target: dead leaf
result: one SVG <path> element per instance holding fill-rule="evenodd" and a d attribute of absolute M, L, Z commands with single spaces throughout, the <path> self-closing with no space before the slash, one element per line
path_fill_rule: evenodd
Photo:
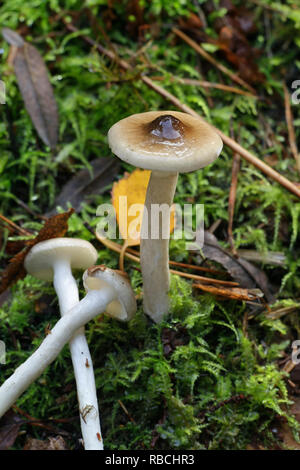
<path fill-rule="evenodd" d="M 130 207 L 134 204 L 139 204 L 143 207 L 145 200 L 147 187 L 150 179 L 151 171 L 147 170 L 141 170 L 137 169 L 130 174 L 126 172 L 123 178 L 113 185 L 112 194 L 112 202 L 115 209 L 117 221 L 122 238 L 126 241 L 127 246 L 131 246 L 138 245 L 140 241 L 139 235 L 142 218 L 142 209 L 138 214 L 130 215 L 129 213 Z M 136 236 L 133 235 L 133 231 L 129 230 L 133 221 L 136 221 L 135 228 L 136 226 Z"/>
<path fill-rule="evenodd" d="M 36 237 L 33 240 L 24 240 L 24 248 L 11 259 L 8 265 L 2 274 L 0 285 L 0 294 L 20 279 L 23 279 L 26 275 L 26 271 L 23 265 L 25 257 L 31 248 L 36 244 L 42 241 L 47 240 L 52 238 L 63 237 L 67 231 L 68 227 L 68 220 L 75 210 L 71 209 L 69 211 L 59 214 L 53 216 L 47 220 Z"/>
<path fill-rule="evenodd" d="M 21 424 L 25 421 L 21 417 L 16 414 L 10 409 L 0 420 L 0 450 L 6 450 L 12 447 L 18 435 Z"/>
<path fill-rule="evenodd" d="M 23 450 L 68 450 L 68 448 L 64 439 L 60 436 L 57 436 L 53 437 L 49 437 L 45 440 L 43 440 L 32 438 L 28 438 L 26 442 Z"/>
<path fill-rule="evenodd" d="M 13 64 L 18 84 L 27 110 L 40 137 L 46 145 L 53 149 L 56 147 L 58 138 L 58 114 L 57 105 L 54 97 L 53 90 L 48 77 L 48 72 L 44 62 L 40 54 L 36 48 L 30 44 L 24 43 L 23 47 L 18 47 L 15 54 Z"/>
<path fill-rule="evenodd" d="M 252 289 L 257 287 L 262 290 L 268 302 L 273 303 L 275 299 L 275 297 L 271 290 L 268 279 L 264 272 L 244 259 L 239 257 L 234 257 L 220 246 L 215 236 L 209 232 L 206 231 L 204 237 L 204 244 L 202 251 L 205 257 L 221 264 L 240 285 L 240 286 L 248 289 Z"/>
<path fill-rule="evenodd" d="M 243 301 L 253 301 L 257 300 L 262 297 L 263 297 L 263 293 L 258 289 L 245 289 L 239 288 L 221 287 L 206 285 L 199 283 L 194 283 L 192 287 L 198 288 L 206 292 L 212 293 L 212 294 L 230 299 L 238 300 Z"/>
<path fill-rule="evenodd" d="M 114 183 L 112 191 L 112 203 L 114 207 L 119 228 L 121 235 L 124 240 L 124 244 L 120 253 L 119 266 L 120 270 L 124 272 L 124 254 L 128 247 L 140 244 L 140 235 L 146 194 L 151 172 L 150 170 L 143 170 L 137 169 L 130 174 L 125 172 L 124 177 L 116 183 Z M 171 207 L 170 224 L 170 232 L 174 231 L 175 221 L 175 211 Z"/>
<path fill-rule="evenodd" d="M 139 245 L 140 241 L 140 234 L 143 211 L 143 207 L 145 202 L 147 188 L 151 174 L 151 170 L 141 170 L 137 169 L 130 174 L 125 172 L 124 177 L 116 183 L 114 183 L 112 193 L 112 202 L 115 209 L 119 229 L 123 239 L 126 240 L 126 245 L 129 246 Z M 172 211 L 170 221 L 170 232 L 172 232 L 174 228 L 174 211 Z M 134 211 L 134 205 L 140 205 L 136 207 L 137 211 Z M 131 208 L 133 213 L 129 212 Z"/>
<path fill-rule="evenodd" d="M 119 169 L 119 162 L 114 158 L 102 157 L 104 158 L 98 158 L 90 162 L 92 169 L 92 173 L 87 169 L 81 170 L 72 177 L 63 188 L 61 192 L 55 200 L 54 207 L 60 206 L 66 209 L 67 207 L 67 202 L 71 204 L 75 211 L 79 210 L 82 203 L 88 195 L 97 194 L 102 194 L 106 188 L 112 181 Z M 48 213 L 47 216 L 52 215 L 55 209 L 54 209 Z"/>
<path fill-rule="evenodd" d="M 24 46 L 25 43 L 22 37 L 16 32 L 10 29 L 11 28 L 4 27 L 1 32 L 3 37 L 9 45 L 20 47 Z"/>

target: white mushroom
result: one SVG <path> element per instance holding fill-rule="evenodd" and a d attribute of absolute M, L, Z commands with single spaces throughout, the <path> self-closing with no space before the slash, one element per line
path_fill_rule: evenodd
<path fill-rule="evenodd" d="M 77 284 L 72 274 L 72 269 L 86 269 L 95 263 L 97 259 L 97 252 L 93 246 L 88 242 L 80 239 L 66 238 L 55 238 L 36 244 L 30 251 L 26 257 L 24 265 L 27 272 L 39 279 L 47 281 L 53 281 L 54 287 L 58 297 L 61 316 L 64 315 L 79 302 L 79 296 Z M 92 360 L 85 334 L 83 326 L 71 339 L 69 344 L 75 377 L 80 414 L 81 429 L 84 442 L 86 448 L 94 447 L 96 444 L 100 449 L 101 443 L 95 441 L 96 434 L 101 432 L 100 426 L 97 397 Z M 92 406 L 95 411 L 92 419 L 91 414 L 84 418 L 82 411 L 87 409 Z"/>
<path fill-rule="evenodd" d="M 59 320 L 37 349 L 3 384 L 0 388 L 0 418 L 15 402 L 18 398 L 42 373 L 45 369 L 58 355 L 64 346 L 72 337 L 76 331 L 98 314 L 105 312 L 117 319 L 124 321 L 130 320 L 135 313 L 136 309 L 135 295 L 127 278 L 104 266 L 98 266 L 90 269 L 85 272 L 83 277 L 87 292 L 86 296 L 81 301 Z M 101 434 L 94 434 L 94 443 L 90 440 L 89 450 L 104 449 Z M 89 415 L 95 419 L 95 410 L 91 407 L 81 411 L 88 423 L 92 422 L 87 419 Z"/>
<path fill-rule="evenodd" d="M 113 152 L 121 159 L 137 167 L 152 170 L 145 201 L 145 208 L 147 212 L 147 217 L 143 217 L 141 232 L 141 266 L 143 279 L 144 301 L 144 311 L 156 322 L 160 322 L 168 311 L 169 307 L 169 238 L 162 238 L 162 231 L 169 233 L 168 229 L 169 219 L 164 221 L 159 220 L 158 227 L 152 227 L 152 206 L 166 204 L 170 209 L 172 204 L 177 182 L 178 174 L 197 170 L 213 162 L 218 156 L 222 149 L 222 140 L 210 126 L 197 118 L 181 112 L 169 111 L 160 111 L 158 112 L 149 112 L 133 115 L 118 122 L 111 127 L 108 133 L 108 141 Z M 158 240 L 150 237 L 152 233 L 159 234 Z M 147 234 L 148 238 L 142 238 Z"/>

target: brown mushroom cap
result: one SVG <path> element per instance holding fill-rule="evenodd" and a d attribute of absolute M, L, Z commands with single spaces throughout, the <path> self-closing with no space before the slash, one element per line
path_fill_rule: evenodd
<path fill-rule="evenodd" d="M 108 139 L 111 150 L 122 160 L 141 168 L 169 172 L 190 172 L 201 168 L 213 162 L 219 155 L 223 146 L 222 140 L 212 127 L 197 118 L 185 113 L 173 111 L 152 111 L 133 115 L 121 120 L 112 126 L 108 133 Z"/>

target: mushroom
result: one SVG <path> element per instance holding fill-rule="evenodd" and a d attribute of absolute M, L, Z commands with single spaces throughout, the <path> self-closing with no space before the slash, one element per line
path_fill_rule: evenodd
<path fill-rule="evenodd" d="M 130 320 L 136 311 L 136 302 L 134 293 L 127 278 L 117 272 L 103 266 L 95 266 L 85 272 L 83 277 L 86 290 L 86 296 L 69 311 L 66 315 L 62 316 L 37 349 L 0 387 L 0 418 L 15 402 L 18 398 L 58 355 L 66 343 L 70 341 L 75 332 L 97 315 L 104 312 L 117 319 L 124 321 Z M 101 434 L 98 430 L 93 436 L 89 435 L 89 442 L 84 442 L 86 450 L 103 450 L 103 443 Z M 93 406 L 89 406 L 81 411 L 82 415 L 89 426 L 95 427 L 87 417 L 98 420 L 98 414 Z"/>
<path fill-rule="evenodd" d="M 79 302 L 79 296 L 77 284 L 72 274 L 72 269 L 86 269 L 95 263 L 98 256 L 97 252 L 93 246 L 85 240 L 69 238 L 54 238 L 36 244 L 30 251 L 25 259 L 24 266 L 28 273 L 39 279 L 47 281 L 53 281 L 54 287 L 58 297 L 61 316 L 63 316 Z M 93 365 L 87 341 L 85 335 L 84 326 L 75 333 L 69 344 L 75 377 L 80 414 L 81 429 L 84 443 L 88 447 L 94 444 L 94 437 L 98 431 L 100 434 L 100 426 L 97 397 L 94 376 Z M 91 414 L 84 419 L 82 411 L 92 406 L 95 411 L 93 418 Z"/>
<path fill-rule="evenodd" d="M 178 174 L 197 170 L 213 162 L 219 155 L 223 146 L 221 138 L 210 126 L 199 119 L 185 113 L 172 111 L 160 111 L 156 112 L 147 112 L 130 116 L 114 124 L 108 132 L 108 142 L 113 153 L 126 162 L 144 169 L 152 170 L 150 180 L 148 185 L 141 231 L 141 265 L 144 294 L 143 300 L 144 311 L 158 324 L 169 310 L 169 232 L 168 228 L 169 220 L 159 220 L 158 226 L 153 226 L 152 217 L 158 206 L 165 205 L 169 208 L 169 215 L 175 192 Z M 157 237 L 152 237 L 153 232 Z"/>

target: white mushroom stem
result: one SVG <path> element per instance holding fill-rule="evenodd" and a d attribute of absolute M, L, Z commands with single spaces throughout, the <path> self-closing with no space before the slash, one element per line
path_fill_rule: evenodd
<path fill-rule="evenodd" d="M 178 175 L 178 173 L 170 173 L 158 171 L 152 171 L 146 194 L 145 207 L 146 212 L 142 222 L 141 235 L 141 267 L 143 279 L 143 295 L 144 311 L 157 323 L 161 322 L 165 314 L 167 314 L 169 309 L 169 289 L 170 285 L 169 262 L 170 213 L 170 209 L 172 204 L 175 192 Z M 158 221 L 154 216 L 159 206 L 165 203 L 169 208 L 169 216 L 162 217 L 163 212 L 161 212 Z M 158 239 L 153 239 L 154 235 Z"/>
<path fill-rule="evenodd" d="M 90 290 L 82 300 L 65 315 L 60 319 L 35 352 L 20 366 L 16 370 L 3 384 L 0 388 L 0 418 L 13 405 L 18 398 L 43 372 L 48 365 L 54 361 L 66 343 L 70 341 L 75 332 L 97 315 L 105 311 L 106 307 L 116 298 L 118 292 L 112 287 L 107 285 L 100 290 Z M 95 410 L 93 408 L 84 410 L 84 419 L 88 422 L 88 415 L 95 415 Z M 94 436 L 97 440 L 102 437 Z"/>
<path fill-rule="evenodd" d="M 103 443 L 101 435 L 101 431 L 98 404 L 92 360 L 87 341 L 85 336 L 84 327 L 81 327 L 70 340 L 69 344 L 73 366 L 76 383 L 80 417 L 81 429 L 85 450 L 103 450 Z M 73 308 L 79 301 L 79 297 L 77 284 L 72 274 L 70 263 L 63 259 L 58 259 L 53 262 L 53 268 L 54 276 L 53 281 L 54 287 L 58 297 L 61 316 L 63 316 Z M 86 410 L 92 410 L 88 414 Z M 100 439 L 96 438 L 100 435 Z"/>

